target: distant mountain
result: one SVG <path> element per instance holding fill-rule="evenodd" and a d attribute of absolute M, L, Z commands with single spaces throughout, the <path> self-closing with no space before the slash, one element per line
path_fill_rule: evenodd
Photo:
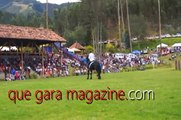
<path fill-rule="evenodd" d="M 44 13 L 46 4 L 45 3 L 41 3 L 35 0 L 0 0 L 0 10 L 3 11 L 13 14 L 20 14 L 25 15 L 33 13 L 37 13 L 41 14 Z M 67 7 L 69 5 L 66 3 L 61 5 L 53 4 L 48 4 L 49 8 L 48 11 L 49 9 L 48 13 L 49 11 L 49 16 L 52 16 L 55 9 L 63 7 Z"/>

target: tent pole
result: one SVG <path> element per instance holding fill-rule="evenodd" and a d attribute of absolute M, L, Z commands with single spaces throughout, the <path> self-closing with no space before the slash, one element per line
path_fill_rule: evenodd
<path fill-rule="evenodd" d="M 62 67 L 63 62 L 62 64 L 63 58 L 63 51 L 61 49 L 59 50 L 60 54 L 60 63 Z M 59 42 L 60 47 L 59 45 L 60 48 L 61 48 L 61 42 Z"/>
<path fill-rule="evenodd" d="M 21 42 L 21 63 L 22 67 L 21 70 L 22 74 L 24 71 L 24 67 L 23 62 L 24 64 L 23 53 L 23 42 Z"/>
<path fill-rule="evenodd" d="M 44 46 L 42 44 L 42 77 L 44 77 L 44 59 L 43 48 Z"/>

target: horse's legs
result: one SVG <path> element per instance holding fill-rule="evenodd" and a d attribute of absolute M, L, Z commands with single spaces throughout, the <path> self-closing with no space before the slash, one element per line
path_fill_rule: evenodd
<path fill-rule="evenodd" d="M 92 70 L 90 70 L 90 79 L 92 79 Z"/>
<path fill-rule="evenodd" d="M 87 74 L 87 79 L 89 79 L 89 68 Z"/>
<path fill-rule="evenodd" d="M 98 79 L 101 79 L 101 71 L 97 70 L 95 71 L 97 71 L 97 75 Z"/>
<path fill-rule="evenodd" d="M 98 79 L 101 79 L 101 72 L 98 72 Z"/>

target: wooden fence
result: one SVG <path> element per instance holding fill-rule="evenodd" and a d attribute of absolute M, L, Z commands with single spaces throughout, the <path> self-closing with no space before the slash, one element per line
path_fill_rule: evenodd
<path fill-rule="evenodd" d="M 175 63 L 175 69 L 177 70 L 181 70 L 181 60 L 176 60 Z"/>

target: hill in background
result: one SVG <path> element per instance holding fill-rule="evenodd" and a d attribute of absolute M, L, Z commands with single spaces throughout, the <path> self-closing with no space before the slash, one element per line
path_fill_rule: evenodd
<path fill-rule="evenodd" d="M 11 14 L 19 14 L 26 15 L 34 13 L 43 14 L 45 10 L 45 3 L 41 3 L 35 0 L 1 0 L 0 3 L 0 11 L 7 12 Z M 54 10 L 58 8 L 65 7 L 69 4 L 67 3 L 59 5 L 55 4 L 48 4 L 49 6 L 49 16 L 53 16 L 53 14 Z"/>

